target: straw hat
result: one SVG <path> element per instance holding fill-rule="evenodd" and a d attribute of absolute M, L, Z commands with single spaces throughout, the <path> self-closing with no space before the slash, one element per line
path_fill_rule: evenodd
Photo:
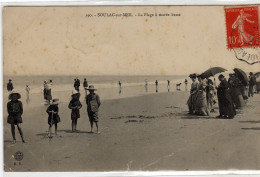
<path fill-rule="evenodd" d="M 90 85 L 88 89 L 86 90 L 98 90 L 94 88 L 94 85 Z"/>
<path fill-rule="evenodd" d="M 49 104 L 52 105 L 58 105 L 60 103 L 59 99 L 53 99 L 51 103 Z"/>
<path fill-rule="evenodd" d="M 16 94 L 18 98 L 16 99 L 20 99 L 21 97 L 20 93 L 16 92 L 17 91 L 12 91 L 9 96 L 9 99 L 11 99 L 13 95 L 15 95 Z"/>

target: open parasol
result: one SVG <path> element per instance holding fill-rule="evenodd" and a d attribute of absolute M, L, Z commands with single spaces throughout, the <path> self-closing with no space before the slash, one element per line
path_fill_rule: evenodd
<path fill-rule="evenodd" d="M 241 81 L 244 86 L 247 86 L 249 81 L 247 74 L 242 70 L 238 68 L 234 68 L 234 72 L 236 73 L 238 77 Z"/>
<path fill-rule="evenodd" d="M 203 79 L 208 77 L 213 76 L 219 73 L 227 71 L 227 70 L 221 67 L 213 67 L 207 70 L 201 74 L 201 78 Z"/>

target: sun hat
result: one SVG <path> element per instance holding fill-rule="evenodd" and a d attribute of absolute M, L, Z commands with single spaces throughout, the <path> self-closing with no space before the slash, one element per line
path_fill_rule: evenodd
<path fill-rule="evenodd" d="M 50 104 L 51 105 L 56 105 L 60 103 L 59 99 L 56 98 L 55 100 L 54 98 Z"/>
<path fill-rule="evenodd" d="M 10 78 L 9 81 L 12 81 Z"/>
<path fill-rule="evenodd" d="M 86 90 L 98 90 L 94 88 L 94 85 L 90 85 L 88 89 Z"/>
<path fill-rule="evenodd" d="M 16 92 L 17 91 L 13 91 L 9 94 L 9 98 L 10 100 L 15 93 L 18 97 L 17 99 L 20 99 L 21 97 L 20 93 Z"/>

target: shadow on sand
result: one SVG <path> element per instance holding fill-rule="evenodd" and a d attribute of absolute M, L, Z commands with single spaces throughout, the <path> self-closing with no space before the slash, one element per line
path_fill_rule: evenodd
<path fill-rule="evenodd" d="M 260 123 L 260 121 L 238 121 L 241 123 Z"/>
<path fill-rule="evenodd" d="M 260 130 L 260 127 L 252 127 L 250 128 L 240 128 L 243 130 Z"/>
<path fill-rule="evenodd" d="M 82 131 L 78 130 L 74 132 L 71 130 L 57 130 L 57 132 L 61 132 L 70 133 L 74 134 L 81 133 L 93 134 L 93 132 L 87 131 Z M 44 133 L 42 133 L 36 134 L 37 136 L 48 137 L 48 132 Z M 59 137 L 59 134 L 58 135 Z"/>

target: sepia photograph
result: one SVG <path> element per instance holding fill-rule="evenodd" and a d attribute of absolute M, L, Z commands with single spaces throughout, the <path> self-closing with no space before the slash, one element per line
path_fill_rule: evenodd
<path fill-rule="evenodd" d="M 97 172 L 120 171 L 186 171 L 253 170 L 260 170 L 260 60 L 259 5 L 234 6 L 156 6 L 6 6 L 2 8 L 3 54 L 3 108 L 3 160 L 4 172 Z"/>

